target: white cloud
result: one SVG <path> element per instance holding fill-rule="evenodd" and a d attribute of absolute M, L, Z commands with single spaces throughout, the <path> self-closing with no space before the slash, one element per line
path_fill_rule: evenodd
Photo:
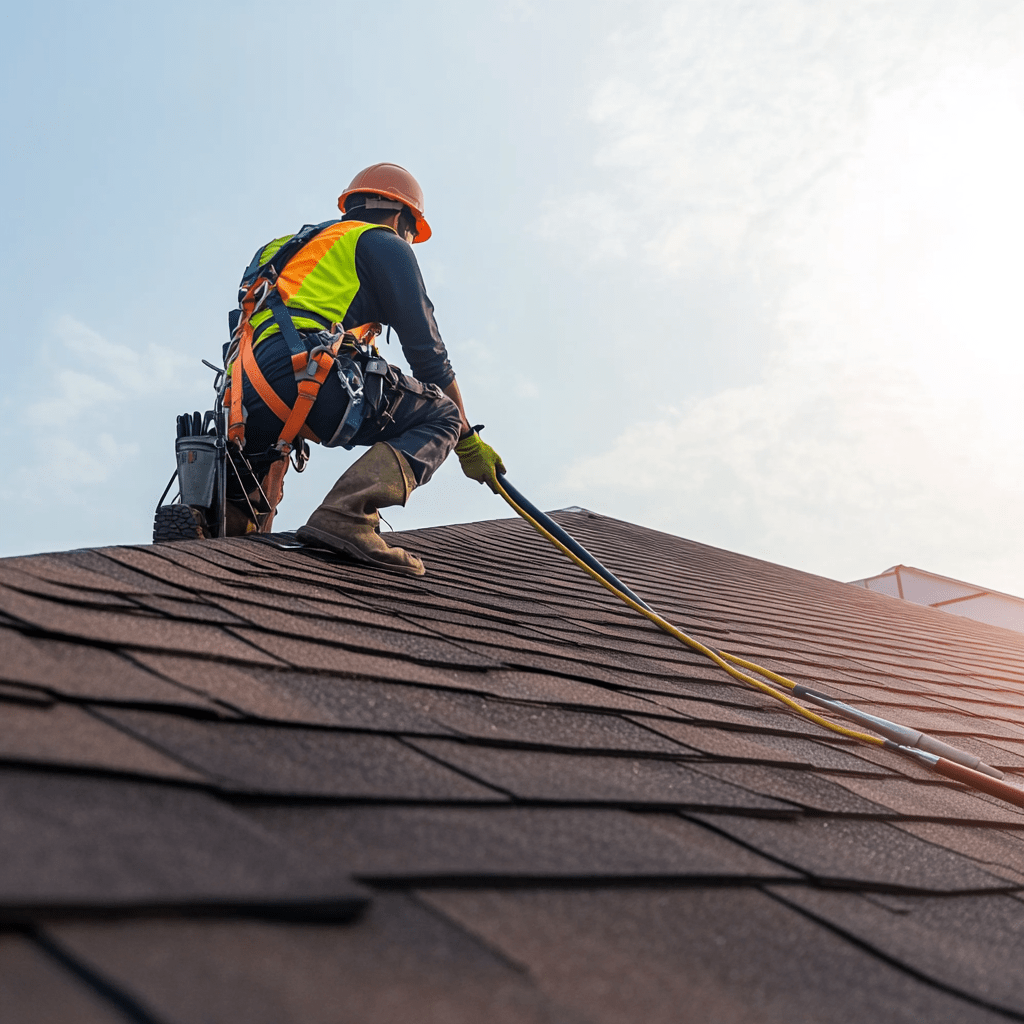
<path fill-rule="evenodd" d="M 191 361 L 171 349 L 151 343 L 135 348 L 116 344 L 68 315 L 55 323 L 52 340 L 41 343 L 47 354 L 47 374 L 31 380 L 32 387 L 5 395 L 1 437 L 5 450 L 22 453 L 0 477 L 0 502 L 4 507 L 0 545 L 5 553 L 146 540 L 150 512 L 173 466 L 173 413 L 192 407 L 198 378 Z"/>
<path fill-rule="evenodd" d="M 33 493 L 64 492 L 72 485 L 103 483 L 118 474 L 139 455 L 140 447 L 134 440 L 142 428 L 141 420 L 154 402 L 193 383 L 189 362 L 180 353 L 149 342 L 141 351 L 113 343 L 67 314 L 59 319 L 54 327 L 63 364 L 42 388 L 13 416 L 43 438 L 30 468 Z M 117 440 L 110 426 L 119 428 Z"/>
<path fill-rule="evenodd" d="M 842 578 L 867 575 L 899 560 L 1024 594 L 1024 546 L 1018 538 L 1024 501 L 1024 322 L 1018 296 L 1024 273 L 1024 59 L 1024 11 L 1019 4 L 869 3 L 833 6 L 793 0 L 762 5 L 693 3 L 671 7 L 657 30 L 621 37 L 622 65 L 597 92 L 592 111 L 604 140 L 597 158 L 608 174 L 609 203 L 645 209 L 632 235 L 617 224 L 617 243 L 628 257 L 645 259 L 669 282 L 698 275 L 711 264 L 759 287 L 773 319 L 773 350 L 764 379 L 752 386 L 721 391 L 629 427 L 605 454 L 577 465 L 568 478 L 584 503 L 717 543 Z"/>

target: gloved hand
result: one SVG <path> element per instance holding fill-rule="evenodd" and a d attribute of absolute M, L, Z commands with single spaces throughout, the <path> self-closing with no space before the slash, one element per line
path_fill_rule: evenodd
<path fill-rule="evenodd" d="M 498 493 L 496 478 L 497 473 L 505 473 L 506 471 L 501 458 L 496 451 L 483 441 L 477 433 L 472 433 L 457 444 L 455 450 L 465 475 L 481 483 L 486 483 L 494 493 Z"/>

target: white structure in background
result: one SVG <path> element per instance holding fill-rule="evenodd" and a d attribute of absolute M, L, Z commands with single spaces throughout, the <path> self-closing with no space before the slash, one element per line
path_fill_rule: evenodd
<path fill-rule="evenodd" d="M 975 586 L 911 567 L 897 565 L 876 576 L 855 581 L 851 584 L 879 593 L 895 597 L 1019 632 L 1024 633 L 1024 599 Z"/>

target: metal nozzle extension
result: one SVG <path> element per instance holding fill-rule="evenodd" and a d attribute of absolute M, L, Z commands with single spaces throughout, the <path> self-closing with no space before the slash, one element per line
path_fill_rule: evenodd
<path fill-rule="evenodd" d="M 1004 773 L 986 764 L 974 755 L 913 729 L 891 722 L 855 708 L 838 699 L 809 689 L 798 684 L 792 691 L 795 696 L 801 696 L 817 705 L 835 712 L 847 718 L 863 724 L 899 745 L 928 752 L 987 775 L 996 779 L 1004 779 Z"/>
<path fill-rule="evenodd" d="M 918 740 L 916 746 L 923 750 L 971 768 L 997 779 L 1004 779 L 1004 773 L 986 764 L 977 757 L 934 738 L 926 734 L 922 734 Z"/>

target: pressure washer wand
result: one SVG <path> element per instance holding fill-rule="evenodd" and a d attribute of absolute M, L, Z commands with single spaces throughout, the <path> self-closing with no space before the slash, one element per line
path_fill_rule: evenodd
<path fill-rule="evenodd" d="M 497 480 L 497 491 L 516 512 L 575 562 L 602 582 L 626 603 L 641 611 L 658 627 L 708 657 L 732 676 L 777 699 L 805 717 L 834 732 L 897 751 L 913 758 L 945 777 L 998 797 L 1017 806 L 1024 807 L 1024 790 L 1002 781 L 1003 773 L 970 754 L 916 730 L 905 727 L 860 710 L 830 696 L 809 689 L 741 658 L 711 649 L 683 633 L 663 618 L 595 558 L 569 534 L 518 491 L 503 474 Z M 739 671 L 725 660 L 752 670 L 788 688 L 793 694 L 866 726 L 884 738 L 850 730 L 817 715 L 767 684 Z"/>
<path fill-rule="evenodd" d="M 502 475 L 500 481 L 502 487 L 514 501 L 518 505 L 579 558 L 586 563 L 616 589 L 644 608 L 653 613 L 653 609 L 605 567 L 569 534 L 545 513 L 540 510 L 509 482 L 507 476 Z"/>
<path fill-rule="evenodd" d="M 1004 773 L 986 764 L 978 757 L 921 732 L 889 721 L 853 707 L 833 697 L 809 689 L 798 684 L 792 691 L 795 696 L 800 696 L 817 705 L 833 711 L 849 719 L 862 723 L 898 745 L 901 750 L 914 748 L 959 764 L 995 779 L 1004 779 Z"/>

